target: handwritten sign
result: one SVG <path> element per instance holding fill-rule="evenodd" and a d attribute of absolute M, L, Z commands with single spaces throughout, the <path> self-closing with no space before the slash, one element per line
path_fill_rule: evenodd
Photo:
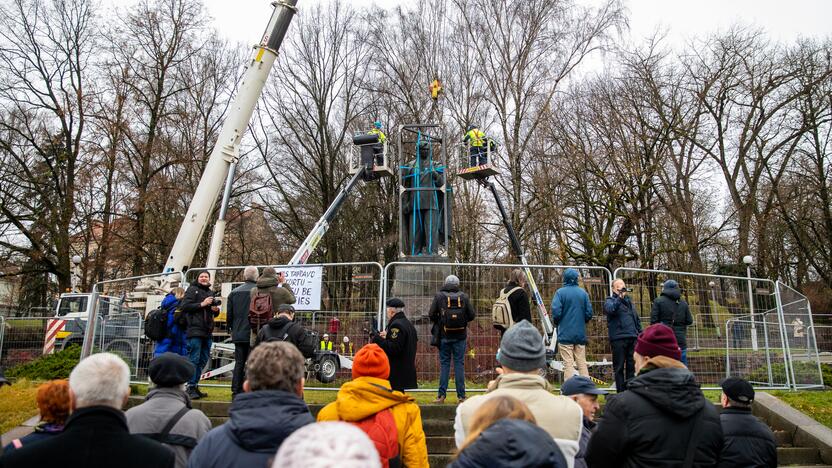
<path fill-rule="evenodd" d="M 291 288 L 296 298 L 294 306 L 295 310 L 320 310 L 321 305 L 321 292 L 323 271 L 321 266 L 315 266 L 311 267 L 285 267 L 286 282 Z"/>

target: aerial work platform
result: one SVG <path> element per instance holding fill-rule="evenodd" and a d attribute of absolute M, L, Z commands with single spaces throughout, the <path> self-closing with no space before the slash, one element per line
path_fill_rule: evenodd
<path fill-rule="evenodd" d="M 390 166 L 387 141 L 380 142 L 378 134 L 364 133 L 360 133 L 353 136 L 353 142 L 354 146 L 350 158 L 350 166 L 349 173 L 354 176 L 361 168 L 367 168 L 364 177 L 365 181 L 373 180 L 388 176 L 392 177 L 394 173 Z"/>
<path fill-rule="evenodd" d="M 469 145 L 461 144 L 456 146 L 456 175 L 466 180 L 474 180 L 485 179 L 499 174 L 495 159 L 496 153 L 495 145 L 489 144 L 479 147 L 472 147 Z"/>

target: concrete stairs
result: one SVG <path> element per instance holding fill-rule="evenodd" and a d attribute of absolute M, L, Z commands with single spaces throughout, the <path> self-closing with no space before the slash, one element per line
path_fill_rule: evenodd
<path fill-rule="evenodd" d="M 444 467 L 449 463 L 456 448 L 453 433 L 453 422 L 455 414 L 456 405 L 452 404 L 442 405 L 420 405 L 424 431 L 426 435 L 430 467 Z M 792 432 L 774 429 L 774 434 L 778 444 L 778 462 L 780 466 L 811 466 L 817 468 L 830 465 L 824 465 L 819 448 L 803 446 L 795 446 Z M 196 401 L 193 406 L 203 411 L 209 418 L 214 428 L 227 421 L 229 402 L 219 402 Z M 309 409 L 315 417 L 323 405 L 312 404 Z M 130 406 L 140 403 L 140 398 L 131 398 Z"/>

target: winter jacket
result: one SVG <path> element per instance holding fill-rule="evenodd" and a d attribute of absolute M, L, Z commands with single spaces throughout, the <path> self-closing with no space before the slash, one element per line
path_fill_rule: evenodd
<path fill-rule="evenodd" d="M 392 390 L 389 381 L 372 377 L 359 377 L 342 385 L 335 401 L 322 408 L 318 414 L 318 421 L 339 421 L 357 422 L 372 416 L 385 409 L 390 409 L 397 429 L 401 460 L 407 468 L 428 467 L 428 459 L 425 434 L 423 429 L 420 408 L 415 402 L 414 398 L 398 391 Z"/>
<path fill-rule="evenodd" d="M 669 287 L 665 286 L 662 291 L 661 295 L 653 301 L 651 312 L 651 324 L 662 323 L 672 328 L 676 336 L 680 349 L 686 349 L 686 339 L 687 327 L 693 324 L 693 319 L 687 302 L 681 299 L 681 290 L 677 287 Z"/>
<path fill-rule="evenodd" d="M 606 299 L 604 306 L 604 311 L 606 315 L 608 324 L 608 332 L 610 341 L 632 338 L 637 338 L 638 334 L 642 331 L 641 323 L 630 298 L 626 296 L 622 298 L 614 294 Z"/>
<path fill-rule="evenodd" d="M 390 365 L 390 376 L 389 380 L 392 388 L 396 390 L 414 389 L 418 387 L 415 362 L 417 343 L 418 339 L 416 329 L 402 311 L 391 317 L 386 329 L 386 338 L 382 338 L 378 335 L 373 334 L 372 341 L 380 346 L 388 357 Z"/>
<path fill-rule="evenodd" d="M 467 339 L 467 325 L 462 331 L 446 331 L 442 325 L 444 325 L 442 314 L 443 309 L 447 307 L 447 303 L 449 296 L 453 299 L 456 295 L 460 295 L 464 314 L 467 322 L 473 321 L 476 317 L 474 308 L 472 306 L 469 298 L 465 293 L 461 293 L 458 286 L 444 285 L 435 296 L 429 311 L 429 318 L 432 323 L 438 323 L 439 337 L 452 340 Z"/>
<path fill-rule="evenodd" d="M 553 321 L 557 327 L 557 338 L 559 344 L 578 344 L 583 345 L 587 344 L 585 324 L 592 318 L 592 309 L 588 294 L 578 286 L 578 272 L 570 268 L 565 271 L 563 276 L 564 286 L 557 290 L 553 298 L 551 309 Z"/>
<path fill-rule="evenodd" d="M 574 468 L 587 468 L 586 455 L 587 449 L 592 432 L 596 424 L 585 417 L 583 419 L 583 427 L 580 438 L 578 454 L 576 454 Z"/>
<path fill-rule="evenodd" d="M 186 315 L 187 328 L 186 333 L 187 338 L 199 337 L 200 338 L 211 338 L 214 327 L 214 317 L 219 314 L 211 309 L 212 305 L 205 306 L 201 306 L 202 301 L 208 297 L 212 297 L 213 293 L 209 286 L 204 286 L 198 283 L 195 283 L 190 285 L 186 291 L 181 303 L 181 309 Z"/>
<path fill-rule="evenodd" d="M 750 409 L 729 407 L 723 409 L 720 415 L 720 419 L 725 442 L 721 453 L 720 468 L 777 468 L 777 456 L 776 443 L 771 430 L 753 415 Z"/>
<path fill-rule="evenodd" d="M 682 466 L 697 416 L 704 411 L 698 432 L 700 436 L 695 452 L 694 467 L 714 467 L 719 461 L 723 443 L 722 431 L 718 414 L 713 404 L 705 399 L 693 375 L 681 362 L 662 356 L 650 359 L 638 375 L 628 383 L 628 390 L 608 397 L 604 412 L 590 440 L 586 460 L 589 467 L 626 467 L 673 468 Z"/>
<path fill-rule="evenodd" d="M 231 403 L 228 422 L 210 431 L 200 442 L 192 453 L 188 464 L 190 468 L 263 467 L 268 466 L 283 441 L 296 430 L 315 421 L 304 401 L 296 395 L 288 392 L 276 390 L 261 390 L 252 392 L 238 394 Z"/>
<path fill-rule="evenodd" d="M 475 440 L 459 453 L 458 457 L 448 465 L 448 468 L 513 468 L 517 467 L 532 468 L 565 468 L 569 465 L 560 449 L 548 433 L 533 423 L 516 419 L 501 419 L 494 423 L 480 434 Z"/>
<path fill-rule="evenodd" d="M 515 397 L 526 404 L 536 419 L 538 425 L 549 433 L 559 447 L 571 468 L 578 450 L 582 427 L 582 411 L 579 405 L 568 397 L 552 394 L 547 381 L 542 376 L 522 373 L 502 374 L 490 383 L 486 394 L 471 397 L 457 407 L 454 425 L 456 446 L 460 447 L 468 434 L 473 416 L 477 409 L 490 398 L 502 395 Z"/>
<path fill-rule="evenodd" d="M 4 454 L 5 454 L 31 444 L 50 439 L 53 437 L 62 433 L 64 428 L 64 425 L 46 423 L 45 421 L 41 421 L 34 428 L 33 432 L 18 439 L 15 439 L 4 448 Z"/>
<path fill-rule="evenodd" d="M 511 293 L 508 297 L 508 301 L 511 308 L 511 312 L 513 323 L 518 323 L 523 320 L 526 320 L 532 323 L 531 309 L 530 304 L 530 299 L 528 294 L 523 287 Z M 516 282 L 509 282 L 500 292 L 504 293 L 519 286 Z"/>
<path fill-rule="evenodd" d="M 0 468 L 23 468 L 57 466 L 64 468 L 101 468 L 117 466 L 121 468 L 134 468 L 159 467 L 174 468 L 174 453 L 158 442 L 139 436 L 130 434 L 122 411 L 103 406 L 93 406 L 75 410 L 67 420 L 64 431 L 60 434 L 3 455 L 0 459 Z"/>
<path fill-rule="evenodd" d="M 162 354 L 166 352 L 172 352 L 183 356 L 187 356 L 187 340 L 185 328 L 181 324 L 177 322 L 175 315 L 176 309 L 180 306 L 180 302 L 173 293 L 168 293 L 162 301 L 160 308 L 167 313 L 167 324 L 168 336 L 155 344 L 154 353 L 154 357 Z"/>
<path fill-rule="evenodd" d="M 314 356 L 317 339 L 315 336 L 311 336 L 299 323 L 292 321 L 284 316 L 279 316 L 269 321 L 260 330 L 256 338 L 255 347 L 261 343 L 272 341 L 286 341 L 292 343 L 300 350 L 304 357 L 308 358 Z"/>
<path fill-rule="evenodd" d="M 141 435 L 160 434 L 173 416 L 184 407 L 191 408 L 191 402 L 186 393 L 178 388 L 166 388 L 158 387 L 149 391 L 143 403 L 126 411 L 127 424 L 131 433 Z M 166 439 L 168 443 L 160 441 L 174 452 L 176 460 L 176 468 L 183 468 L 187 466 L 188 457 L 201 438 L 211 429 L 211 423 L 207 416 L 201 411 L 196 409 L 190 409 L 171 429 Z"/>
<path fill-rule="evenodd" d="M 273 312 L 276 315 L 278 311 L 278 307 L 283 304 L 294 304 L 296 300 L 291 288 L 288 284 L 284 283 L 282 286 L 278 286 L 278 282 L 276 276 L 268 275 L 261 275 L 256 282 L 256 286 L 249 291 L 250 295 L 249 300 L 259 293 L 264 293 L 268 292 L 271 296 Z"/>
<path fill-rule="evenodd" d="M 250 343 L 251 329 L 248 317 L 251 297 L 249 292 L 256 287 L 256 282 L 252 280 L 247 280 L 242 284 L 233 289 L 228 295 L 226 308 L 227 322 L 229 325 L 231 337 L 234 343 Z"/>

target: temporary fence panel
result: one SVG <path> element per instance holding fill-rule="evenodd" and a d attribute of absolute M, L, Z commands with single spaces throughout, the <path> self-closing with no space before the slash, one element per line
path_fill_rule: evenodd
<path fill-rule="evenodd" d="M 66 319 L 54 317 L 0 317 L 0 367 L 10 376 L 16 376 L 15 368 L 49 355 L 61 352 L 71 352 L 76 360 L 80 354 L 80 346 L 86 322 L 80 318 Z M 77 347 L 75 351 L 69 351 L 73 346 Z"/>
<path fill-rule="evenodd" d="M 381 305 L 381 264 L 373 262 L 335 263 L 296 265 L 267 265 L 287 274 L 287 282 L 296 296 L 295 320 L 307 329 L 316 333 L 318 350 L 330 351 L 337 354 L 337 370 L 332 381 L 330 375 L 334 361 L 323 358 L 323 353 L 319 353 L 308 361 L 307 386 L 312 387 L 326 387 L 336 389 L 344 382 L 351 378 L 351 358 L 358 349 L 369 342 L 369 332 L 377 326 Z M 214 273 L 213 288 L 222 293 L 222 305 L 216 323 L 210 368 L 222 370 L 201 385 L 230 385 L 234 347 L 228 330 L 228 293 L 244 282 L 243 273 L 245 266 L 229 266 L 211 269 Z M 205 268 L 191 269 L 186 273 L 186 280 L 192 283 Z M 265 266 L 256 266 L 260 273 Z"/>
<path fill-rule="evenodd" d="M 167 283 L 167 287 L 180 286 L 185 276 L 180 272 L 164 273 L 106 280 L 95 284 L 90 294 L 68 298 L 84 302 L 80 313 L 71 315 L 81 315 L 79 323 L 83 323 L 79 338 L 82 342 L 82 357 L 97 352 L 110 352 L 118 355 L 128 364 L 133 381 L 147 381 L 147 367 L 153 355 L 154 343 L 144 335 L 144 319 L 148 311 L 158 307 L 165 295 L 161 288 L 163 283 Z M 91 330 L 86 329 L 86 311 L 95 311 L 95 328 Z"/>
<path fill-rule="evenodd" d="M 777 308 L 755 314 L 753 323 L 750 315 L 733 317 L 726 321 L 725 328 L 726 343 L 725 348 L 725 376 L 730 375 L 744 378 L 758 388 L 788 388 L 791 384 L 791 379 L 788 354 L 784 344 L 781 317 Z M 761 345 L 755 350 L 752 344 L 752 335 L 754 331 L 752 325 L 756 327 L 756 333 Z"/>
<path fill-rule="evenodd" d="M 447 276 L 454 273 L 460 280 L 460 289 L 468 295 L 476 313 L 476 320 L 468 324 L 466 353 L 464 359 L 466 380 L 472 385 L 482 387 L 495 376 L 496 356 L 501 334 L 492 326 L 491 309 L 502 288 L 506 286 L 511 271 L 523 265 L 509 264 L 438 263 L 414 262 L 393 262 L 384 267 L 385 298 L 398 297 L 405 301 L 407 317 L 417 329 L 418 338 L 416 364 L 420 388 L 432 390 L 437 388 L 440 370 L 438 348 L 430 346 L 431 326 L 428 313 L 435 295 L 442 287 Z M 546 312 L 551 318 L 551 301 L 557 289 L 563 286 L 563 271 L 568 268 L 579 270 L 580 286 L 588 292 L 594 313 L 592 319 L 587 325 L 588 344 L 587 351 L 590 375 L 609 385 L 613 382 L 610 352 L 607 343 L 606 321 L 603 314 L 603 303 L 609 294 L 611 273 L 603 267 L 531 265 L 524 267 L 530 269 L 545 304 Z M 531 309 L 534 324 L 541 330 L 540 315 L 533 303 Z M 556 382 L 562 380 L 562 373 L 550 369 L 549 379 Z M 555 362 L 557 368 L 562 369 L 562 364 Z M 454 388 L 452 375 L 449 387 Z"/>
<path fill-rule="evenodd" d="M 823 386 L 821 364 L 816 333 L 818 329 L 815 325 L 810 303 L 807 297 L 793 288 L 778 281 L 776 285 L 779 302 L 782 312 L 785 341 L 790 358 L 790 380 L 795 388 L 817 388 Z"/>
<path fill-rule="evenodd" d="M 664 281 L 672 279 L 678 282 L 682 291 L 681 299 L 688 303 L 694 321 L 686 333 L 688 366 L 703 386 L 716 389 L 719 383 L 729 373 L 729 352 L 733 359 L 746 359 L 750 367 L 741 369 L 736 364 L 731 371 L 734 375 L 745 377 L 767 370 L 768 361 L 785 369 L 786 357 L 782 338 L 774 282 L 764 279 L 673 271 L 630 268 L 618 268 L 613 274 L 614 279 L 623 279 L 632 290 L 629 294 L 638 314 L 646 326 L 650 323 L 652 304 L 661 293 Z M 732 332 L 733 341 L 727 340 L 726 325 L 729 321 L 738 328 Z M 772 382 L 774 387 L 784 387 L 788 385 L 788 380 Z M 740 371 L 746 373 L 741 375 L 734 373 Z"/>
<path fill-rule="evenodd" d="M 806 340 L 811 340 L 815 343 L 813 347 L 811 344 L 806 347 L 816 349 L 817 353 L 817 360 L 819 364 L 829 367 L 832 363 L 832 316 L 816 316 L 814 318 L 815 323 L 807 328 Z M 824 374 L 821 371 L 821 378 L 824 385 L 828 385 L 832 384 L 828 379 L 823 378 Z"/>

